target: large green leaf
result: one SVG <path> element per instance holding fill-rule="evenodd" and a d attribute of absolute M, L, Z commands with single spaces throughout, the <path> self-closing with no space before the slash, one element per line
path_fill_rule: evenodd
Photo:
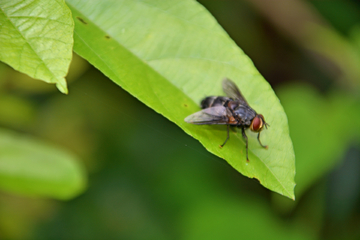
<path fill-rule="evenodd" d="M 74 50 L 115 82 L 147 105 L 177 124 L 187 133 L 200 141 L 212 153 L 224 159 L 237 170 L 246 176 L 258 179 L 265 187 L 289 197 L 293 198 L 295 168 L 294 153 L 288 130 L 287 118 L 279 101 L 270 86 L 258 72 L 251 61 L 236 45 L 208 12 L 196 2 L 191 0 L 174 1 L 170 0 L 137 0 L 107 1 L 66 0 L 72 12 L 75 23 L 74 41 Z M 249 163 L 246 162 L 244 142 L 240 133 L 231 133 L 230 140 L 223 149 L 218 147 L 226 139 L 226 126 L 196 126 L 184 122 L 185 117 L 199 110 L 199 102 L 207 95 L 222 95 L 221 82 L 224 77 L 230 78 L 238 85 L 253 108 L 264 115 L 271 128 L 262 132 L 262 143 L 269 145 L 269 150 L 262 149 L 256 139 L 256 135 L 248 131 L 249 143 Z"/>
<path fill-rule="evenodd" d="M 63 0 L 0 0 L 0 60 L 8 64 L 17 70 L 27 74 L 32 77 L 50 83 L 56 83 L 57 88 L 63 93 L 67 93 L 66 81 L 64 77 L 66 76 L 72 56 L 73 38 L 73 34 L 74 24 L 71 16 L 71 12 L 65 4 Z"/>
<path fill-rule="evenodd" d="M 28 137 L 22 136 L 12 132 L 0 129 L 0 188 L 4 190 L 31 196 L 40 196 L 51 197 L 59 199 L 69 199 L 79 194 L 85 188 L 85 178 L 84 171 L 75 157 L 68 153 Z"/>

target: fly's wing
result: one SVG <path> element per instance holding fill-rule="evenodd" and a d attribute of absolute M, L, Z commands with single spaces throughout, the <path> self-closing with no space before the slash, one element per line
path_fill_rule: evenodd
<path fill-rule="evenodd" d="M 223 106 L 214 106 L 216 107 L 212 107 L 204 109 L 189 116 L 185 118 L 185 122 L 186 122 L 199 125 L 204 125 L 223 124 L 227 124 L 228 120 L 226 108 Z"/>
<path fill-rule="evenodd" d="M 223 91 L 225 92 L 227 96 L 235 100 L 238 100 L 242 105 L 249 106 L 249 105 L 234 82 L 229 79 L 225 78 L 222 83 Z"/>

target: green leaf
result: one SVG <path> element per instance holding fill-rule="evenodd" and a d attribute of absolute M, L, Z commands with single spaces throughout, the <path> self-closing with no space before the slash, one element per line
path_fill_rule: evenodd
<path fill-rule="evenodd" d="M 74 23 L 71 16 L 71 12 L 65 4 L 63 0 L 2 0 L 0 3 L 0 60 L 11 66 L 15 69 L 37 79 L 50 83 L 55 83 L 58 89 L 63 93 L 67 93 L 67 89 L 65 77 L 67 73 L 72 56 L 73 36 Z"/>
<path fill-rule="evenodd" d="M 187 133 L 197 139 L 212 153 L 224 159 L 237 170 L 246 176 L 257 179 L 266 187 L 283 195 L 293 198 L 295 167 L 293 148 L 289 135 L 286 116 L 280 103 L 270 86 L 258 72 L 251 61 L 236 45 L 208 12 L 196 2 L 190 0 L 172 1 L 141 0 L 104 1 L 66 0 L 72 12 L 75 23 L 74 41 L 74 50 L 100 70 L 113 81 L 150 107 L 178 125 Z M 223 143 L 226 137 L 226 126 L 198 126 L 184 122 L 185 117 L 200 110 L 199 105 L 202 98 L 211 95 L 222 95 L 221 82 L 224 77 L 232 79 L 240 88 L 248 101 L 253 108 L 264 115 L 267 122 L 271 125 L 270 129 L 262 132 L 262 143 L 269 145 L 269 150 L 263 149 L 257 141 L 256 134 L 248 132 L 250 163 L 246 162 L 244 142 L 240 133 L 231 133 L 230 139 L 223 149 L 218 146 Z"/>
<path fill-rule="evenodd" d="M 283 104 L 289 119 L 291 137 L 294 143 L 294 147 L 297 158 L 296 165 L 297 172 L 296 177 L 297 186 L 296 191 L 297 196 L 302 195 L 306 189 L 310 187 L 312 183 L 336 166 L 341 160 L 352 141 L 356 140 L 360 141 L 360 127 L 356 120 L 360 118 L 360 103 L 351 95 L 338 91 L 328 94 L 328 96 L 322 96 L 309 86 L 296 84 L 285 86 L 278 90 L 277 92 Z"/>
<path fill-rule="evenodd" d="M 76 158 L 70 154 L 62 150 L 53 147 L 34 139 L 17 134 L 6 130 L 0 129 L 0 188 L 4 190 L 25 195 L 32 196 L 51 197 L 59 199 L 70 199 L 82 192 L 85 186 L 86 179 L 82 168 Z"/>

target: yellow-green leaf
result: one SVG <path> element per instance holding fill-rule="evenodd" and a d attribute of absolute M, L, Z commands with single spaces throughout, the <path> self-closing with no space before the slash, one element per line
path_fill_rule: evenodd
<path fill-rule="evenodd" d="M 67 73 L 72 56 L 73 38 L 73 33 L 74 25 L 70 11 L 63 0 L 0 0 L 0 60 L 6 63 L 15 69 L 37 79 L 50 83 L 54 83 L 61 92 L 67 93 L 67 89 L 65 77 Z"/>

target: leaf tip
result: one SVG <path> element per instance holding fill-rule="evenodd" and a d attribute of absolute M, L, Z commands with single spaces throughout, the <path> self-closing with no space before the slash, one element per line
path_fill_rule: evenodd
<path fill-rule="evenodd" d="M 68 94 L 67 84 L 65 78 L 61 78 L 56 84 L 56 86 L 60 92 L 65 93 L 63 94 Z"/>
<path fill-rule="evenodd" d="M 289 193 L 284 196 L 286 196 L 293 200 L 294 202 L 295 200 L 295 188 L 296 184 L 295 184 L 293 189 L 294 190 Z"/>

